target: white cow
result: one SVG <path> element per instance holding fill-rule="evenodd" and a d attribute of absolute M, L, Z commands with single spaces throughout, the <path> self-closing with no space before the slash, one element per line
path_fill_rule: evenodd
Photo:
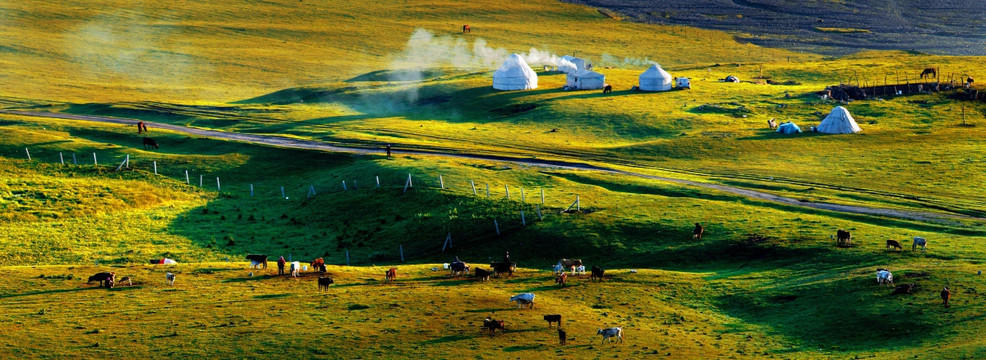
<path fill-rule="evenodd" d="M 575 273 L 577 273 L 580 275 L 584 275 L 586 271 L 584 265 L 580 265 L 575 268 Z"/>
<path fill-rule="evenodd" d="M 564 272 L 564 269 L 561 262 L 560 261 L 555 265 L 553 266 L 553 270 L 556 275 Z"/>
<path fill-rule="evenodd" d="M 511 297 L 508 301 L 513 301 L 517 302 L 519 308 L 521 308 L 525 305 L 529 305 L 530 308 L 533 309 L 534 303 L 535 294 L 531 293 L 523 293 Z"/>
<path fill-rule="evenodd" d="M 916 250 L 916 247 L 920 246 L 922 249 L 922 251 L 926 251 L 927 240 L 925 238 L 921 237 L 913 237 L 912 251 Z"/>
<path fill-rule="evenodd" d="M 300 261 L 294 261 L 290 263 L 290 272 L 292 277 L 298 277 L 301 269 L 301 265 Z"/>
<path fill-rule="evenodd" d="M 878 268 L 876 274 L 878 285 L 893 285 L 893 277 L 890 271 L 887 269 Z"/>
<path fill-rule="evenodd" d="M 604 342 L 608 339 L 616 337 L 619 342 L 623 343 L 623 332 L 621 327 L 611 327 L 613 328 L 602 329 L 598 329 L 597 334 L 602 335 L 602 342 Z M 609 340 L 612 341 L 614 340 Z"/>
<path fill-rule="evenodd" d="M 175 276 L 175 274 L 168 272 L 170 273 L 166 273 L 166 281 L 170 284 L 168 285 L 174 286 Z"/>

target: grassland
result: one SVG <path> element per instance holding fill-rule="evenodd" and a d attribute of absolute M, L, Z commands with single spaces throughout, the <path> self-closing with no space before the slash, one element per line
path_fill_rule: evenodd
<path fill-rule="evenodd" d="M 545 1 L 503 4 L 483 1 L 391 4 L 284 2 L 216 4 L 180 1 L 167 4 L 2 3 L 0 32 L 12 41 L 2 47 L 0 107 L 11 110 L 109 116 L 148 121 L 161 149 L 143 150 L 132 126 L 0 114 L 0 297 L 5 305 L 0 354 L 22 357 L 269 357 L 277 354 L 333 358 L 569 357 L 574 358 L 983 358 L 982 303 L 983 216 L 983 103 L 962 102 L 945 93 L 883 98 L 847 104 L 865 132 L 851 136 L 779 136 L 763 126 L 769 117 L 811 126 L 835 105 L 811 94 L 837 82 L 883 83 L 933 65 L 956 77 L 980 77 L 982 59 L 874 51 L 837 59 L 741 44 L 721 32 L 615 21 L 593 9 Z M 497 92 L 489 88 L 489 67 L 430 61 L 427 70 L 394 66 L 413 54 L 408 38 L 428 30 L 436 44 L 485 41 L 491 47 L 523 52 L 532 47 L 591 57 L 616 92 L 561 92 L 564 75 L 541 70 L 537 91 Z M 726 185 L 817 202 L 939 213 L 928 221 L 836 212 L 782 204 L 694 186 L 639 177 L 464 158 L 401 154 L 406 150 L 559 160 L 706 183 Z M 340 154 L 264 146 L 166 131 L 156 124 L 281 136 L 368 149 L 394 143 L 398 156 Z M 294 279 L 247 268 L 242 256 L 252 253 L 326 259 L 337 285 L 317 295 L 313 276 Z M 508 251 L 522 268 L 516 277 L 478 284 L 433 270 L 456 255 L 478 267 Z M 643 57 L 660 62 L 675 75 L 692 77 L 693 90 L 649 94 L 632 91 Z M 547 268 L 561 257 L 576 257 L 609 270 L 607 282 L 574 279 L 571 288 L 557 288 Z M 891 295 L 872 280 L 875 267 L 890 267 L 900 283 L 917 283 L 915 295 Z M 136 286 L 106 290 L 80 280 L 101 270 L 135 277 Z M 928 252 L 887 252 L 883 240 L 928 237 Z M 628 338 L 625 345 L 599 345 L 595 328 L 624 325 Z M 562 348 L 540 315 L 561 312 L 571 341 Z M 478 331 L 483 317 L 505 318 L 509 331 L 490 340 Z M 538 293 L 536 310 L 518 310 L 505 300 L 523 290 Z M 855 233 L 853 248 L 836 248 L 828 237 L 839 227 Z M 941 308 L 938 289 L 952 286 L 953 308 Z M 382 270 L 397 265 L 398 283 L 382 284 Z M 145 264 L 162 256 L 180 261 L 172 268 Z M 707 226 L 702 241 L 689 236 L 696 221 Z M 164 284 L 166 270 L 180 275 L 174 289 Z M 716 82 L 730 73 L 745 81 L 738 84 Z M 584 211 L 564 212 L 578 195 Z M 474 28 L 472 35 L 458 34 L 463 22 Z M 403 191 L 409 173 L 415 186 Z M 115 169 L 129 155 L 130 167 Z"/>

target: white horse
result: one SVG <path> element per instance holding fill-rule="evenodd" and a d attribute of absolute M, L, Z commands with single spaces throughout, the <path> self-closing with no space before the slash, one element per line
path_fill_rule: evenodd
<path fill-rule="evenodd" d="M 926 251 L 927 240 L 925 238 L 921 237 L 914 237 L 912 247 L 912 251 L 916 250 L 916 247 L 920 246 L 922 249 L 922 251 Z"/>

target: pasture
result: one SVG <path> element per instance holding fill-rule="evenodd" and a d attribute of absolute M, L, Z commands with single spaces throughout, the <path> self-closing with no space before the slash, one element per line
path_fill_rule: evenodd
<path fill-rule="evenodd" d="M 0 46 L 1 110 L 113 117 L 147 124 L 149 133 L 137 135 L 136 126 L 0 112 L 0 297 L 5 309 L 0 332 L 0 354 L 21 357 L 269 357 L 277 354 L 337 358 L 607 358 L 983 358 L 983 266 L 986 210 L 982 189 L 986 103 L 959 100 L 953 92 L 883 97 L 846 104 L 864 131 L 858 135 L 776 134 L 766 127 L 768 118 L 812 127 L 837 104 L 813 93 L 840 82 L 877 84 L 912 81 L 924 67 L 935 66 L 955 78 L 982 77 L 982 58 L 921 55 L 907 52 L 866 52 L 835 58 L 738 43 L 726 32 L 625 22 L 591 8 L 548 1 L 503 4 L 484 0 L 465 3 L 411 1 L 405 4 L 276 1 L 210 4 L 188 1 L 157 4 L 46 2 L 0 3 L 0 30 L 11 42 Z M 561 91 L 566 75 L 538 66 L 538 90 L 500 93 L 489 88 L 492 67 L 477 55 L 486 51 L 529 52 L 532 47 L 553 55 L 574 54 L 592 59 L 615 91 Z M 313 141 L 368 151 L 340 153 L 261 145 L 164 129 L 162 125 Z M 508 250 L 520 269 L 513 277 L 482 282 L 449 276 L 441 266 L 456 257 L 484 270 Z M 629 90 L 649 60 L 693 81 L 691 90 L 650 93 Z M 335 282 L 326 292 L 317 292 L 316 275 L 276 276 L 275 260 L 282 255 L 301 262 L 323 257 Z M 589 275 L 569 277 L 564 288 L 557 285 L 550 268 L 563 257 L 606 269 L 604 282 L 589 282 Z M 132 277 L 134 285 L 105 289 L 83 284 L 86 277 L 105 270 Z M 876 268 L 891 268 L 896 284 L 916 284 L 914 294 L 898 295 L 876 283 Z M 525 165 L 512 160 L 555 161 L 608 168 L 612 172 Z M 563 347 L 541 316 L 561 313 L 569 339 Z M 799 205 L 821 203 L 883 209 L 881 214 L 857 214 Z M 596 328 L 624 327 L 625 344 L 601 344 Z M 506 331 L 491 337 L 480 332 L 485 317 L 506 321 Z M 536 293 L 535 309 L 521 309 L 506 300 L 522 292 Z M 248 269 L 247 254 L 269 254 L 268 270 Z M 773 201 L 714 186 L 793 198 L 794 204 Z M 852 246 L 836 248 L 837 229 L 852 231 Z M 908 246 L 916 235 L 929 240 L 926 253 Z M 950 286 L 952 307 L 943 308 L 938 291 Z M 397 281 L 384 284 L 384 270 L 397 266 Z M 472 58 L 464 64 L 449 60 L 465 48 Z M 173 266 L 147 264 L 164 256 L 179 261 Z M 695 222 L 705 227 L 702 239 L 691 238 Z M 900 240 L 904 251 L 887 251 L 885 243 Z M 173 288 L 164 282 L 167 271 L 177 275 Z M 145 134 L 161 146 L 144 149 Z M 718 82 L 728 75 L 739 76 L 741 83 Z M 393 157 L 383 155 L 384 144 L 393 144 Z M 893 216 L 895 210 L 922 216 Z"/>

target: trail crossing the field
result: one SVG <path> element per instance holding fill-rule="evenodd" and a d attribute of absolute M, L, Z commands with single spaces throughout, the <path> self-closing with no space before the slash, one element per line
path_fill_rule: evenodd
<path fill-rule="evenodd" d="M 590 171 L 636 177 L 716 190 L 756 199 L 792 206 L 803 207 L 836 212 L 871 215 L 922 221 L 943 222 L 951 222 L 957 219 L 967 219 L 986 220 L 986 218 L 913 211 L 805 201 L 759 191 L 723 185 L 640 173 L 603 167 L 584 163 L 480 154 L 469 154 L 435 151 L 409 150 L 396 150 L 392 151 L 396 155 L 417 155 L 447 157 L 505 162 L 537 167 L 560 169 Z M 290 138 L 281 136 L 235 133 L 144 121 L 154 128 L 194 135 L 289 148 L 369 155 L 374 154 L 384 155 L 387 150 L 383 147 L 375 148 L 337 146 L 315 141 Z M 139 120 L 123 118 L 58 113 L 0 110 L 0 113 L 15 115 L 118 124 L 132 126 Z"/>

